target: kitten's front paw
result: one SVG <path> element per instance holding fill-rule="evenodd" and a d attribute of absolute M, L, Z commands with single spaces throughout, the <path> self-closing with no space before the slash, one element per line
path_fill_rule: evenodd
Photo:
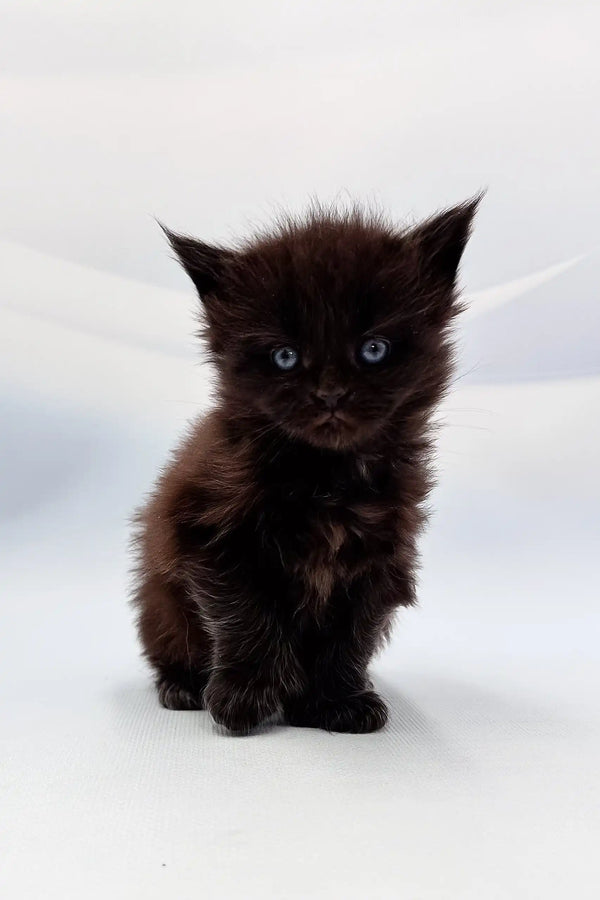
<path fill-rule="evenodd" d="M 171 682 L 166 679 L 161 679 L 157 684 L 157 690 L 160 704 L 165 708 L 172 710 L 199 710 L 204 709 L 202 695 L 198 693 L 194 693 L 181 685 Z"/>
<path fill-rule="evenodd" d="M 223 726 L 234 734 L 245 735 L 277 711 L 279 703 L 272 688 L 261 687 L 248 683 L 242 685 L 235 679 L 220 673 L 210 679 L 204 695 L 205 705 L 216 723 Z"/>
<path fill-rule="evenodd" d="M 357 733 L 366 733 L 379 730 L 386 724 L 388 716 L 387 706 L 375 692 L 369 690 L 359 694 L 353 695 L 332 701 L 321 698 L 299 698 L 285 707 L 286 719 L 290 725 L 319 728 L 332 732 Z"/>

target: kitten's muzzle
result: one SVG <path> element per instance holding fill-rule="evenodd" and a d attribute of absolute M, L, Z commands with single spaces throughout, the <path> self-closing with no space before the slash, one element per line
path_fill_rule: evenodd
<path fill-rule="evenodd" d="M 349 397 L 349 391 L 344 388 L 318 388 L 310 394 L 315 402 L 321 409 L 325 408 L 331 411 L 335 410 L 343 401 Z"/>

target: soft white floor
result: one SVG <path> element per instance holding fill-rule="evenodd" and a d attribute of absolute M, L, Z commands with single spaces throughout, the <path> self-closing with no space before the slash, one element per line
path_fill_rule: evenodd
<path fill-rule="evenodd" d="M 191 297 L 155 288 L 146 293 L 137 285 L 3 244 L 0 249 L 9 283 L 0 311 L 3 498 L 0 515 L 2 726 L 1 744 L 2 896 L 10 900 L 29 898 L 280 897 L 479 898 L 596 897 L 598 888 L 600 713 L 598 477 L 600 377 L 490 385 L 462 378 L 443 411 L 440 438 L 441 484 L 434 496 L 435 515 L 424 543 L 421 608 L 402 614 L 391 646 L 376 665 L 377 682 L 392 706 L 391 724 L 382 734 L 343 736 L 277 726 L 240 740 L 218 734 L 205 713 L 174 713 L 159 709 L 138 656 L 127 607 L 127 518 L 184 422 L 208 398 L 207 369 L 195 364 L 185 341 Z M 469 351 L 476 323 L 529 302 L 531 284 L 516 299 L 514 285 L 476 298 L 462 333 Z M 545 281 L 568 290 L 577 264 Z M 145 301 L 151 311 L 138 335 L 132 317 Z M 18 295 L 20 270 L 32 281 L 30 294 Z M 110 315 L 103 319 L 101 298 L 110 286 Z M 68 298 L 87 295 L 86 316 Z"/>

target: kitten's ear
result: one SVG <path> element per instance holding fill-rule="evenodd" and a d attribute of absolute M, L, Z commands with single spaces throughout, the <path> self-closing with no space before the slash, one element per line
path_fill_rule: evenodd
<path fill-rule="evenodd" d="M 193 282 L 201 298 L 205 295 L 215 292 L 218 288 L 227 260 L 234 256 L 233 252 L 220 247 L 207 244 L 185 235 L 176 234 L 159 222 L 160 226 L 177 256 L 182 266 Z"/>
<path fill-rule="evenodd" d="M 483 193 L 470 200 L 435 215 L 413 229 L 410 234 L 411 241 L 417 250 L 420 270 L 450 289 L 454 285 L 460 261 L 471 232 L 473 218 L 483 195 Z"/>

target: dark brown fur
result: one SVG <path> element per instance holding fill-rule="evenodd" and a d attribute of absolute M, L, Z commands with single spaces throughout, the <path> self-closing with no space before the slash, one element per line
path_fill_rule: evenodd
<path fill-rule="evenodd" d="M 351 732 L 368 732 L 384 726 L 388 712 L 369 682 L 366 666 L 388 633 L 395 609 L 415 603 L 416 540 L 424 520 L 424 502 L 430 487 L 430 416 L 448 383 L 452 357 L 449 327 L 457 311 L 455 277 L 478 201 L 474 200 L 438 215 L 413 229 L 398 231 L 379 216 L 314 210 L 301 222 L 289 220 L 232 251 L 167 232 L 167 236 L 202 298 L 205 316 L 204 336 L 219 376 L 219 404 L 192 429 L 160 477 L 152 497 L 138 517 L 139 572 L 134 599 L 144 652 L 155 672 L 160 702 L 171 709 L 208 709 L 216 722 L 243 734 L 279 710 L 291 724 Z M 356 353 L 362 342 L 373 335 L 387 340 L 391 352 L 383 362 L 367 365 Z M 296 348 L 301 360 L 293 371 L 283 372 L 273 364 L 272 351 L 281 345 Z"/>

